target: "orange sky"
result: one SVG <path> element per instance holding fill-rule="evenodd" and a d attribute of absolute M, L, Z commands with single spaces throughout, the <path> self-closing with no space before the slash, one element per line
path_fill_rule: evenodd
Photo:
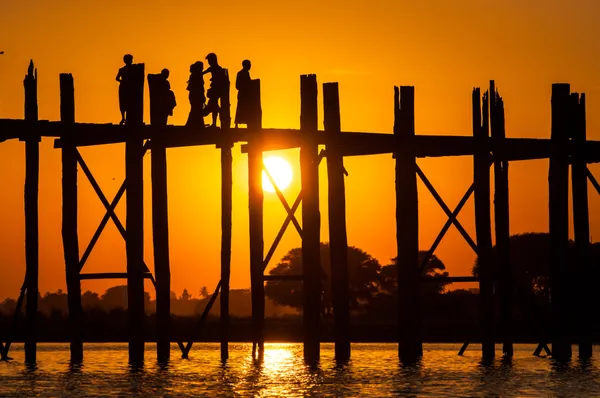
<path fill-rule="evenodd" d="M 548 137 L 550 129 L 550 95 L 552 82 L 570 82 L 573 90 L 587 93 L 588 138 L 600 140 L 600 26 L 597 22 L 600 6 L 595 0 L 507 0 L 502 2 L 429 0 L 421 2 L 396 0 L 294 1 L 118 1 L 33 0 L 0 2 L 0 83 L 0 118 L 23 118 L 23 79 L 30 57 L 38 66 L 40 119 L 59 119 L 59 72 L 71 72 L 75 77 L 77 122 L 119 122 L 116 73 L 124 53 L 130 53 L 152 74 L 169 67 L 178 105 L 169 123 L 184 124 L 189 108 L 185 87 L 189 65 L 214 51 L 233 76 L 244 58 L 253 60 L 252 77 L 262 79 L 263 126 L 299 128 L 299 74 L 316 73 L 320 82 L 339 81 L 343 130 L 391 132 L 393 123 L 393 85 L 415 85 L 417 134 L 471 135 L 471 89 L 495 79 L 505 100 L 508 137 Z M 219 152 L 212 147 L 169 150 L 169 193 L 172 287 L 178 294 L 185 286 L 195 295 L 204 284 L 212 291 L 218 280 L 220 244 Z M 385 264 L 395 254 L 394 189 L 394 162 L 389 155 L 347 159 L 348 242 L 369 252 Z M 0 298 L 16 296 L 24 275 L 24 230 L 23 211 L 24 145 L 14 140 L 0 144 Z M 65 286 L 60 227 L 60 153 L 47 138 L 41 143 L 40 216 L 40 291 L 55 290 Z M 511 232 L 547 231 L 547 160 L 510 164 Z M 246 159 L 237 146 L 234 151 L 234 209 L 232 288 L 249 286 Z M 472 181 L 472 158 L 419 160 L 419 163 L 452 209 Z M 124 178 L 124 150 L 121 145 L 82 149 L 83 155 L 110 199 Z M 113 225 L 109 225 L 84 270 L 90 272 L 125 270 L 125 246 Z M 468 274 L 475 256 L 453 228 L 436 252 L 455 276 Z M 80 172 L 80 244 L 83 251 L 103 214 L 102 206 Z M 420 188 L 421 249 L 427 249 L 446 219 L 422 184 Z M 265 194 L 265 245 L 267 250 L 285 215 L 274 194 Z M 152 269 L 149 162 L 146 156 L 146 261 Z M 590 192 L 592 238 L 600 236 L 600 198 Z M 275 256 L 276 260 L 301 241 L 291 229 Z M 322 240 L 327 240 L 326 184 L 321 184 Z M 467 230 L 474 233 L 472 200 L 459 217 Z M 82 288 L 101 291 L 117 282 L 85 281 Z M 286 192 L 292 202 L 300 187 L 297 178 Z M 283 152 L 298 172 L 297 151 Z M 124 222 L 124 205 L 118 208 Z"/>

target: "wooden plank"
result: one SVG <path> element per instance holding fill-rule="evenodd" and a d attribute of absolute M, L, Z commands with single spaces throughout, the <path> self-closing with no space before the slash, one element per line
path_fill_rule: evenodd
<path fill-rule="evenodd" d="M 38 201 L 39 177 L 39 143 L 41 139 L 35 130 L 28 130 L 25 134 L 25 186 L 24 190 L 25 212 L 25 244 L 26 266 L 26 322 L 25 345 L 25 362 L 35 364 L 37 355 L 38 303 L 39 246 Z M 37 71 L 34 67 L 33 61 L 31 61 L 24 81 L 25 95 L 25 120 L 30 121 L 37 121 L 38 117 L 37 90 Z"/>
<path fill-rule="evenodd" d="M 396 220 L 398 253 L 397 258 L 398 289 L 398 353 L 401 361 L 409 363 L 418 360 L 423 354 L 422 342 L 419 285 L 420 274 L 419 259 L 419 242 L 417 172 L 416 158 L 414 152 L 416 146 L 415 142 L 414 87 L 409 86 L 395 87 L 395 97 L 394 108 L 395 112 L 394 131 L 399 150 L 396 154 L 396 167 L 395 171 L 396 179 Z"/>
<path fill-rule="evenodd" d="M 577 292 L 575 311 L 577 315 L 577 334 L 579 342 L 579 359 L 587 359 L 592 357 L 592 333 L 594 321 L 594 315 L 590 308 L 590 303 L 595 302 L 594 287 L 594 270 L 589 257 L 590 239 L 589 213 L 588 206 L 587 167 L 585 158 L 586 128 L 585 94 L 571 93 L 570 111 L 571 135 L 573 146 L 571 175 L 573 206 L 573 215 L 575 243 L 576 269 L 580 283 Z"/>
<path fill-rule="evenodd" d="M 302 75 L 300 79 L 301 99 L 301 106 L 300 125 L 305 137 L 300 150 L 301 180 L 303 196 L 302 209 L 302 266 L 304 279 L 303 284 L 303 314 L 304 336 L 304 358 L 309 364 L 319 360 L 320 352 L 321 277 L 320 244 L 319 180 L 318 171 L 318 146 L 314 141 L 318 125 L 317 101 L 318 91 L 316 75 Z"/>
<path fill-rule="evenodd" d="M 83 361 L 83 311 L 81 299 L 81 285 L 79 277 L 80 269 L 79 265 L 78 216 L 78 203 L 77 178 L 78 168 L 77 163 L 76 148 L 71 145 L 65 145 L 61 151 L 62 167 L 62 234 L 66 274 L 69 316 L 70 353 L 72 362 L 77 363 Z M 72 74 L 61 74 L 59 78 L 60 84 L 60 106 L 61 120 L 64 124 L 64 133 L 61 138 L 66 143 L 73 139 L 70 128 L 75 121 L 74 83 Z"/>
<path fill-rule="evenodd" d="M 568 154 L 565 150 L 565 145 L 569 139 L 569 112 L 570 86 L 566 84 L 552 84 L 552 126 L 551 139 L 553 143 L 553 150 L 550 158 L 549 175 L 549 216 L 551 263 L 551 285 L 552 299 L 551 303 L 553 326 L 552 352 L 554 358 L 560 361 L 568 361 L 571 357 L 571 344 L 569 340 L 570 323 L 569 292 L 568 245 L 569 237 L 568 194 L 569 172 Z"/>
<path fill-rule="evenodd" d="M 166 149 L 162 139 L 163 132 L 161 128 L 166 125 L 168 117 L 162 107 L 167 101 L 165 93 L 161 88 L 160 83 L 163 78 L 159 75 L 148 75 L 148 82 L 150 98 L 150 117 L 154 135 L 151 140 L 152 144 L 151 157 L 152 228 L 154 259 L 154 272 L 156 283 L 156 303 L 157 359 L 159 363 L 167 363 L 170 358 L 171 324 L 171 313 L 170 305 L 171 283 L 169 243 L 168 202 L 167 164 Z"/>
<path fill-rule="evenodd" d="M 480 278 L 473 276 L 449 276 L 445 277 L 441 276 L 421 276 L 420 282 L 426 282 L 424 283 L 431 282 L 439 283 L 442 282 L 457 283 L 461 283 L 478 282 Z"/>
<path fill-rule="evenodd" d="M 106 272 L 102 273 L 90 273 L 80 274 L 79 277 L 80 280 L 93 280 L 116 279 L 127 279 L 128 275 L 126 272 Z M 143 272 L 143 278 L 148 279 L 152 279 L 152 275 L 148 272 Z"/>
<path fill-rule="evenodd" d="M 482 351 L 482 357 L 485 362 L 493 359 L 495 355 L 494 340 L 494 324 L 493 287 L 492 272 L 493 274 L 490 208 L 490 156 L 489 149 L 484 145 L 489 133 L 488 106 L 488 93 L 484 94 L 483 101 L 483 108 L 481 108 L 480 90 L 478 88 L 473 91 L 473 134 L 474 140 L 481 140 L 474 157 L 474 179 L 475 189 L 474 193 L 475 207 L 475 222 L 479 270 L 479 279 L 481 303 L 480 312 Z"/>
<path fill-rule="evenodd" d="M 304 277 L 302 276 L 304 275 L 286 275 L 272 274 L 268 274 L 270 275 L 265 275 L 264 274 L 263 279 L 265 282 L 270 281 L 302 281 Z"/>
<path fill-rule="evenodd" d="M 333 299 L 335 353 L 336 361 L 346 361 L 350 359 L 351 348 L 350 341 L 350 318 L 348 268 L 348 249 L 346 225 L 346 206 L 343 157 L 339 145 L 330 145 L 326 146 L 327 158 L 329 231 L 331 274 L 331 288 Z M 340 109 L 338 83 L 324 83 L 323 88 L 324 118 L 325 133 L 331 135 L 338 135 L 341 131 Z"/>
<path fill-rule="evenodd" d="M 513 347 L 512 328 L 513 297 L 512 270 L 510 259 L 509 199 L 509 187 L 508 172 L 509 162 L 502 156 L 504 152 L 494 153 L 494 212 L 497 264 L 499 284 L 501 331 L 503 342 L 503 353 L 505 357 L 512 358 L 514 351 Z M 506 137 L 505 132 L 504 104 L 495 87 L 495 82 L 490 81 L 490 118 L 492 142 L 496 143 L 501 146 Z"/>
<path fill-rule="evenodd" d="M 144 64 L 134 64 L 132 71 L 132 103 L 127 113 L 126 125 L 127 129 L 127 138 L 125 154 L 127 189 L 126 214 L 126 233 L 128 309 L 129 323 L 129 362 L 138 365 L 144 362 L 144 328 L 140 325 L 144 325 L 145 316 L 144 309 L 144 258 L 144 226 L 143 217 L 144 213 L 143 188 L 143 140 L 139 127 L 143 125 Z"/>

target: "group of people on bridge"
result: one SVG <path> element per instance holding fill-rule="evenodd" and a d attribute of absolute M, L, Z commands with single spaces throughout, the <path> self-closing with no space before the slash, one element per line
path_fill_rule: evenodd
<path fill-rule="evenodd" d="M 212 127 L 216 126 L 218 116 L 223 106 L 223 98 L 229 88 L 229 78 L 227 70 L 220 66 L 216 54 L 210 53 L 206 57 L 209 67 L 204 70 L 204 62 L 198 61 L 190 65 L 190 76 L 187 82 L 187 89 L 189 93 L 190 111 L 186 126 L 205 127 L 204 118 L 210 114 L 212 115 Z M 170 73 L 168 69 L 163 69 L 160 74 L 149 74 L 148 79 L 151 95 L 151 113 L 155 115 L 158 125 L 166 125 L 169 116 L 173 116 L 173 111 L 177 104 L 175 97 L 168 80 Z M 251 64 L 250 60 L 244 60 L 236 78 L 236 88 L 238 92 L 238 99 L 235 120 L 236 127 L 240 124 L 248 124 L 252 115 L 251 79 L 250 74 Z M 126 54 L 123 58 L 125 65 L 119 69 L 116 79 L 119 83 L 119 103 L 121 115 L 120 124 L 125 124 L 129 110 L 133 102 L 135 86 L 132 82 L 133 78 L 132 74 L 133 58 L 132 54 Z M 205 95 L 204 75 L 211 73 L 211 84 Z"/>

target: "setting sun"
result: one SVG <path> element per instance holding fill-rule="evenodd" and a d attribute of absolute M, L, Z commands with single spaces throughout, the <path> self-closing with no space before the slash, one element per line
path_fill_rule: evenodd
<path fill-rule="evenodd" d="M 268 175 L 264 170 L 262 174 L 262 182 L 263 190 L 269 192 L 275 192 L 275 189 L 268 177 L 271 176 L 279 190 L 284 190 L 290 185 L 293 176 L 292 169 L 288 161 L 278 156 L 271 156 L 264 159 L 265 166 L 269 173 Z"/>

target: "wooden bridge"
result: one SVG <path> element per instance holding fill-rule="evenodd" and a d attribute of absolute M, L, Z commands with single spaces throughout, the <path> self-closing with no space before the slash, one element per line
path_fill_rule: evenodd
<path fill-rule="evenodd" d="M 220 326 L 222 359 L 228 359 L 229 319 L 229 292 L 232 215 L 232 146 L 238 142 L 248 155 L 250 256 L 253 339 L 257 357 L 264 352 L 265 281 L 281 278 L 303 281 L 304 356 L 309 362 L 319 359 L 322 285 L 320 257 L 319 165 L 325 158 L 328 171 L 329 232 L 336 360 L 350 358 L 350 323 L 344 175 L 343 157 L 391 153 L 396 157 L 396 209 L 398 260 L 398 352 L 401 360 L 410 362 L 422 355 L 421 313 L 419 303 L 419 287 L 423 268 L 453 224 L 478 255 L 479 276 L 444 277 L 444 281 L 479 281 L 481 298 L 480 331 L 483 359 L 493 359 L 496 330 L 494 326 L 494 294 L 499 294 L 503 355 L 512 356 L 512 315 L 514 287 L 509 252 L 509 217 L 508 166 L 510 161 L 549 158 L 549 220 L 552 252 L 551 277 L 553 327 L 548 341 L 540 335 L 538 353 L 552 343 L 552 356 L 565 361 L 571 357 L 571 343 L 578 343 L 581 358 L 592 355 L 591 317 L 588 310 L 577 311 L 577 326 L 568 323 L 567 275 L 572 273 L 567 262 L 569 210 L 569 170 L 571 166 L 578 279 L 583 293 L 576 300 L 582 308 L 591 301 L 593 267 L 588 258 L 589 230 L 587 179 L 600 193 L 600 186 L 586 167 L 588 163 L 600 162 L 600 141 L 586 141 L 585 94 L 571 93 L 569 84 L 552 85 L 552 129 L 550 139 L 505 138 L 504 103 L 492 82 L 482 97 L 479 87 L 473 90 L 473 136 L 415 135 L 414 87 L 394 88 L 395 134 L 341 132 L 338 83 L 323 83 L 324 131 L 319 131 L 317 118 L 318 88 L 316 75 L 301 75 L 301 130 L 261 128 L 260 81 L 256 81 L 257 99 L 255 117 L 246 129 L 230 129 L 229 87 L 221 105 L 220 128 L 193 128 L 178 126 L 156 126 L 153 122 L 153 95 L 150 91 L 151 125 L 143 124 L 143 98 L 145 75 L 143 64 L 137 64 L 134 103 L 125 125 L 75 123 L 73 77 L 69 74 L 60 74 L 61 122 L 39 121 L 37 110 L 37 76 L 32 63 L 25 78 L 25 120 L 0 119 L 0 141 L 18 139 L 26 143 L 25 211 L 26 233 L 26 275 L 14 320 L 26 298 L 26 362 L 36 361 L 36 322 L 38 287 L 38 211 L 39 143 L 42 137 L 55 138 L 55 147 L 62 151 L 62 187 L 63 207 L 62 232 L 67 283 L 72 361 L 83 360 L 81 279 L 127 278 L 130 361 L 136 363 L 144 359 L 144 288 L 144 278 L 150 278 L 156 288 L 157 354 L 160 362 L 170 358 L 170 271 L 168 235 L 166 148 L 205 145 L 215 146 L 221 152 L 222 206 L 221 279 L 198 324 L 204 321 L 218 295 L 221 301 Z M 291 206 L 276 187 L 276 191 L 288 215 L 265 256 L 263 230 L 262 152 L 288 148 L 300 148 L 302 191 Z M 473 156 L 473 182 L 455 209 L 450 209 L 415 162 L 419 157 Z M 77 148 L 118 143 L 126 145 L 126 179 L 112 201 L 106 197 Z M 82 273 L 85 264 L 98 238 L 111 219 L 126 242 L 127 273 Z M 105 207 L 107 212 L 83 254 L 79 254 L 77 169 L 81 168 Z M 424 261 L 419 263 L 417 178 L 421 179 L 449 218 L 431 246 Z M 287 276 L 263 275 L 285 230 L 292 223 L 302 237 L 303 275 Z M 151 162 L 153 246 L 155 255 L 153 273 L 143 259 L 143 156 L 152 147 Z M 476 238 L 471 237 L 456 218 L 470 196 L 474 194 Z M 496 250 L 492 252 L 490 168 L 494 174 L 494 207 Z M 127 191 L 125 226 L 113 210 Z M 11 342 L 10 333 L 0 349 L 3 358 L 7 358 Z M 192 343 L 177 342 L 184 357 L 188 357 Z M 295 216 L 302 201 L 301 223 Z M 581 331 L 574 342 L 572 328 Z"/>

